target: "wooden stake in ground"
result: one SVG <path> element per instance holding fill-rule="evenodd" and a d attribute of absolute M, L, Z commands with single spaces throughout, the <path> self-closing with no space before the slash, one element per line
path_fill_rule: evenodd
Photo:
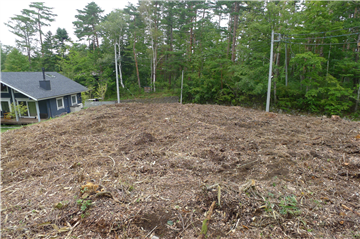
<path fill-rule="evenodd" d="M 203 222 L 201 233 L 198 238 L 199 239 L 205 239 L 206 234 L 208 230 L 209 221 L 210 221 L 213 211 L 215 204 L 215 202 L 213 202 L 209 209 L 209 210 L 204 221 Z"/>

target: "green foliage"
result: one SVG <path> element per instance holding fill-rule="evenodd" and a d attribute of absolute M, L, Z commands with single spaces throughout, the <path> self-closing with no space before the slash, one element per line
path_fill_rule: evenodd
<path fill-rule="evenodd" d="M 89 209 L 92 203 L 91 200 L 87 200 L 79 199 L 76 201 L 79 206 L 80 206 L 80 210 L 84 212 L 88 209 Z"/>
<path fill-rule="evenodd" d="M 5 68 L 6 53 L 5 53 L 1 44 L 1 41 L 0 43 L 0 72 L 4 70 Z"/>
<path fill-rule="evenodd" d="M 97 67 L 93 63 L 94 53 L 86 51 L 81 45 L 80 48 L 72 47 L 70 50 L 70 52 L 66 58 L 61 58 L 59 62 L 60 69 L 62 74 L 75 81 L 87 87 L 96 85 L 96 75 Z"/>
<path fill-rule="evenodd" d="M 105 97 L 105 96 L 107 89 L 107 83 L 103 83 L 103 84 L 98 83 L 98 86 L 96 92 L 94 92 L 94 96 L 98 98 L 104 99 Z"/>
<path fill-rule="evenodd" d="M 298 208 L 297 201 L 295 196 L 285 196 L 281 201 L 279 205 L 280 209 L 280 213 L 284 215 L 297 215 L 301 213 L 300 209 Z"/>
<path fill-rule="evenodd" d="M 16 116 L 16 113 L 21 116 L 21 115 L 23 116 L 28 114 L 28 110 L 27 106 L 23 104 L 19 104 L 15 105 L 13 102 L 10 106 L 11 108 L 11 112 L 10 110 L 9 115 L 13 118 L 17 117 Z"/>
<path fill-rule="evenodd" d="M 52 34 L 50 30 L 45 36 L 44 42 L 43 45 L 43 57 L 41 57 L 41 67 L 44 67 L 46 71 L 56 71 L 58 70 L 57 63 L 58 58 L 57 57 L 54 53 L 54 51 L 56 48 L 54 36 Z"/>
<path fill-rule="evenodd" d="M 202 235 L 206 235 L 208 230 L 207 223 L 208 223 L 208 219 L 204 219 L 202 226 L 201 233 Z"/>
<path fill-rule="evenodd" d="M 23 10 L 23 14 L 30 16 L 30 17 L 33 22 L 35 26 L 35 29 L 38 31 L 40 40 L 42 54 L 44 54 L 43 47 L 42 35 L 44 34 L 42 30 L 42 27 L 46 26 L 50 26 L 50 22 L 51 22 L 55 21 L 54 17 L 58 15 L 52 13 L 52 8 L 44 6 L 44 2 L 33 2 L 29 5 L 30 9 L 25 9 Z"/>
<path fill-rule="evenodd" d="M 4 24 L 9 27 L 11 32 L 16 35 L 19 39 L 16 39 L 17 46 L 21 49 L 25 49 L 27 53 L 29 63 L 30 65 L 31 59 L 31 53 L 33 52 L 34 48 L 34 38 L 36 31 L 36 23 L 25 9 L 21 11 L 22 15 L 16 15 L 10 19 L 12 20 Z"/>
<path fill-rule="evenodd" d="M 310 108 L 314 112 L 320 111 L 318 109 L 323 109 L 330 114 L 340 114 L 345 111 L 347 111 L 354 103 L 350 100 L 354 98 L 353 93 L 351 89 L 347 89 L 341 86 L 339 82 L 333 77 L 331 75 L 325 76 L 326 82 L 323 87 L 319 86 L 318 88 L 309 90 L 305 96 L 310 104 Z"/>
<path fill-rule="evenodd" d="M 5 59 L 4 65 L 5 67 L 4 72 L 20 72 L 29 71 L 30 69 L 30 65 L 28 60 L 27 57 L 22 54 L 18 49 L 14 48 L 13 48 L 10 53 L 6 56 L 6 61 Z"/>
<path fill-rule="evenodd" d="M 69 201 L 62 201 L 54 205 L 54 209 L 55 208 L 60 210 L 63 209 L 69 205 Z"/>
<path fill-rule="evenodd" d="M 94 2 L 90 2 L 92 3 L 87 4 L 83 10 L 77 10 L 79 14 L 74 16 L 78 19 L 72 23 L 75 25 L 75 33 L 79 40 L 85 39 L 86 40 L 93 40 L 92 44 L 95 49 L 95 46 L 99 47 L 98 36 L 98 32 L 96 28 L 96 27 L 100 22 L 102 18 L 101 13 L 105 12 Z"/>

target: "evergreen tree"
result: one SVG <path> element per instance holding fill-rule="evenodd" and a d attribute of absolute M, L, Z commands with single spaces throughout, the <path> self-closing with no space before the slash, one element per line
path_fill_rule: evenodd
<path fill-rule="evenodd" d="M 33 38 L 36 32 L 36 22 L 31 18 L 27 12 L 23 10 L 21 15 L 16 15 L 10 19 L 12 20 L 4 24 L 9 27 L 11 32 L 21 39 L 16 39 L 17 46 L 21 49 L 24 49 L 26 52 L 28 57 L 29 65 L 31 62 L 31 54 L 35 48 L 34 43 L 34 38 Z"/>
<path fill-rule="evenodd" d="M 143 31 L 144 27 L 144 23 L 141 21 L 141 17 L 137 9 L 134 5 L 130 4 L 123 10 L 130 16 L 130 20 L 128 28 L 129 41 L 132 45 L 133 57 L 133 61 L 135 65 L 135 72 L 137 79 L 138 87 L 141 88 L 141 84 L 138 60 L 137 51 L 138 53 L 137 46 L 137 42 L 141 42 L 141 38 L 144 36 Z"/>
<path fill-rule="evenodd" d="M 46 26 L 50 26 L 49 22 L 53 22 L 55 20 L 54 17 L 58 16 L 52 12 L 52 8 L 44 6 L 44 2 L 33 2 L 29 5 L 30 9 L 24 9 L 23 12 L 27 15 L 31 16 L 32 20 L 35 22 L 37 30 L 39 34 L 42 56 L 44 56 L 43 47 L 43 42 L 42 38 L 43 34 L 42 27 Z"/>
<path fill-rule="evenodd" d="M 81 40 L 85 38 L 85 40 L 89 41 L 89 48 L 90 46 L 90 40 L 92 40 L 93 48 L 94 49 L 99 46 L 99 39 L 98 32 L 96 28 L 96 27 L 100 22 L 102 19 L 102 15 L 101 15 L 104 11 L 94 2 L 92 2 L 85 6 L 86 7 L 82 10 L 77 10 L 79 14 L 75 16 L 78 20 L 73 22 L 73 23 L 76 29 L 75 32 L 76 36 Z"/>
<path fill-rule="evenodd" d="M 57 61 L 57 57 L 55 53 L 55 49 L 56 45 L 54 42 L 54 36 L 53 36 L 51 31 L 50 31 L 45 35 L 45 39 L 43 45 L 43 55 L 41 59 L 41 66 L 45 68 L 46 71 L 57 71 L 57 66 L 56 68 Z"/>
<path fill-rule="evenodd" d="M 65 53 L 67 48 L 65 43 L 68 41 L 70 41 L 70 39 L 67 32 L 65 28 L 58 28 L 54 37 L 54 44 L 57 51 L 57 54 L 63 57 L 65 56 Z"/>

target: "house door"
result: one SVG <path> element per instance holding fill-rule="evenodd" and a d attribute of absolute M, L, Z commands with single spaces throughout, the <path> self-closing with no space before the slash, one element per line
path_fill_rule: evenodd
<path fill-rule="evenodd" d="M 36 103 L 34 102 L 28 102 L 28 113 L 31 117 L 35 117 L 37 116 Z"/>

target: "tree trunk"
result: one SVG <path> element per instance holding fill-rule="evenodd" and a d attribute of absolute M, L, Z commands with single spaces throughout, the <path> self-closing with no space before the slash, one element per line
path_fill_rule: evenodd
<path fill-rule="evenodd" d="M 155 87 L 156 79 L 156 70 L 157 52 L 157 44 L 156 40 L 158 40 L 152 36 L 152 40 L 153 56 L 153 81 L 154 93 L 156 90 L 156 85 Z M 155 34 L 157 31 L 157 20 L 156 15 L 157 13 L 155 11 L 154 16 L 154 24 Z M 155 9 L 157 9 L 157 2 L 155 2 Z"/>
<path fill-rule="evenodd" d="M 42 36 L 41 31 L 40 16 L 39 14 L 38 16 L 38 25 L 39 29 L 40 41 L 41 47 L 42 57 L 44 57 L 43 46 Z"/>
<path fill-rule="evenodd" d="M 190 24 L 191 22 L 190 35 L 190 41 L 189 56 L 189 62 L 191 62 L 192 49 L 192 45 L 193 29 L 193 24 L 192 26 L 193 21 L 193 17 L 191 17 Z M 190 10 L 194 9 L 193 8 L 192 4 L 191 3 Z"/>
<path fill-rule="evenodd" d="M 201 39 L 203 39 L 203 33 L 201 30 L 200 33 L 200 40 L 198 51 L 199 49 L 200 55 L 203 50 L 202 45 L 202 41 Z M 203 67 L 204 61 L 202 60 L 201 59 L 201 63 L 198 70 L 198 78 L 202 77 L 201 76 L 201 74 Z M 205 8 L 204 6 L 203 13 L 201 27 L 202 30 L 203 28 L 204 21 L 205 15 Z"/>
<path fill-rule="evenodd" d="M 119 55 L 118 53 L 119 59 L 119 65 L 118 63 L 119 68 L 120 82 L 120 83 L 123 89 L 124 87 L 122 75 L 121 64 L 121 40 L 119 36 L 119 41 L 118 45 L 119 49 Z"/>
<path fill-rule="evenodd" d="M 227 50 L 226 59 L 229 59 L 230 46 L 231 40 L 231 14 L 229 14 L 228 30 L 228 41 Z"/>
<path fill-rule="evenodd" d="M 151 40 L 152 54 L 151 71 L 152 78 L 151 76 L 152 82 L 153 90 L 155 93 L 156 89 L 155 86 L 156 76 L 155 72 L 156 64 L 156 51 L 154 42 L 154 38 L 155 37 L 151 36 Z"/>
<path fill-rule="evenodd" d="M 117 55 L 116 46 L 116 42 L 114 42 L 114 46 L 115 62 L 116 78 L 117 95 L 118 104 L 119 103 L 120 103 L 119 85 L 118 79 L 118 75 L 117 60 Z"/>
<path fill-rule="evenodd" d="M 136 50 L 135 46 L 136 42 L 136 32 L 134 29 L 134 37 L 133 50 L 135 63 L 137 76 L 138 81 L 138 85 L 140 89 L 141 88 L 141 84 L 139 74 L 138 64 L 136 54 Z M 135 24 L 135 16 L 134 18 L 134 26 Z"/>
<path fill-rule="evenodd" d="M 280 53 L 281 49 L 280 42 L 277 50 L 276 65 L 277 65 L 276 74 L 276 76 L 278 77 L 274 78 L 274 104 L 278 103 L 277 102 L 276 93 L 277 87 L 276 89 L 276 84 L 277 82 L 275 81 L 281 77 L 279 77 L 280 75 L 279 67 L 280 63 Z"/>
<path fill-rule="evenodd" d="M 355 108 L 355 112 L 357 112 L 360 98 L 360 81 L 359 76 L 357 77 L 358 79 L 357 81 L 359 85 L 357 94 L 357 98 Z M 358 35 L 357 48 L 357 53 L 355 58 L 355 62 L 358 62 L 359 60 L 359 56 L 360 52 L 359 54 L 360 46 L 360 34 Z"/>
<path fill-rule="evenodd" d="M 221 89 L 223 89 L 223 70 L 221 66 Z"/>
<path fill-rule="evenodd" d="M 92 31 L 93 36 L 92 34 L 93 44 L 93 49 L 94 51 L 97 46 L 97 48 L 99 47 L 99 43 L 97 34 L 95 29 L 95 25 L 91 25 L 93 33 Z"/>
<path fill-rule="evenodd" d="M 30 40 L 28 36 L 26 39 L 27 46 L 26 46 L 28 58 L 30 70 L 31 68 L 31 51 Z"/>
<path fill-rule="evenodd" d="M 173 44 L 172 46 L 173 42 L 173 29 L 171 24 L 170 35 L 170 52 L 174 51 L 173 50 Z M 170 87 L 171 85 L 171 79 L 172 75 L 170 71 L 168 80 Z M 170 60 L 172 57 L 171 55 Z"/>
<path fill-rule="evenodd" d="M 231 59 L 234 63 L 235 61 L 235 57 L 236 53 L 235 55 L 236 38 L 237 25 L 238 21 L 238 17 L 237 13 L 238 11 L 239 3 L 237 0 L 235 3 L 235 10 L 234 19 L 233 34 L 232 51 L 232 57 Z"/>
<path fill-rule="evenodd" d="M 195 53 L 196 38 L 195 31 L 193 34 L 193 45 L 194 51 Z M 197 18 L 196 20 L 197 13 L 197 9 L 195 9 L 195 15 L 194 28 L 194 32 L 196 29 Z"/>
<path fill-rule="evenodd" d="M 219 13 L 219 24 L 218 22 L 219 26 L 219 30 L 221 26 L 221 19 L 222 13 Z"/>
<path fill-rule="evenodd" d="M 156 67 L 157 51 L 156 46 L 154 46 L 154 50 L 153 63 L 153 78 L 154 92 L 156 91 L 155 83 L 156 81 Z"/>

